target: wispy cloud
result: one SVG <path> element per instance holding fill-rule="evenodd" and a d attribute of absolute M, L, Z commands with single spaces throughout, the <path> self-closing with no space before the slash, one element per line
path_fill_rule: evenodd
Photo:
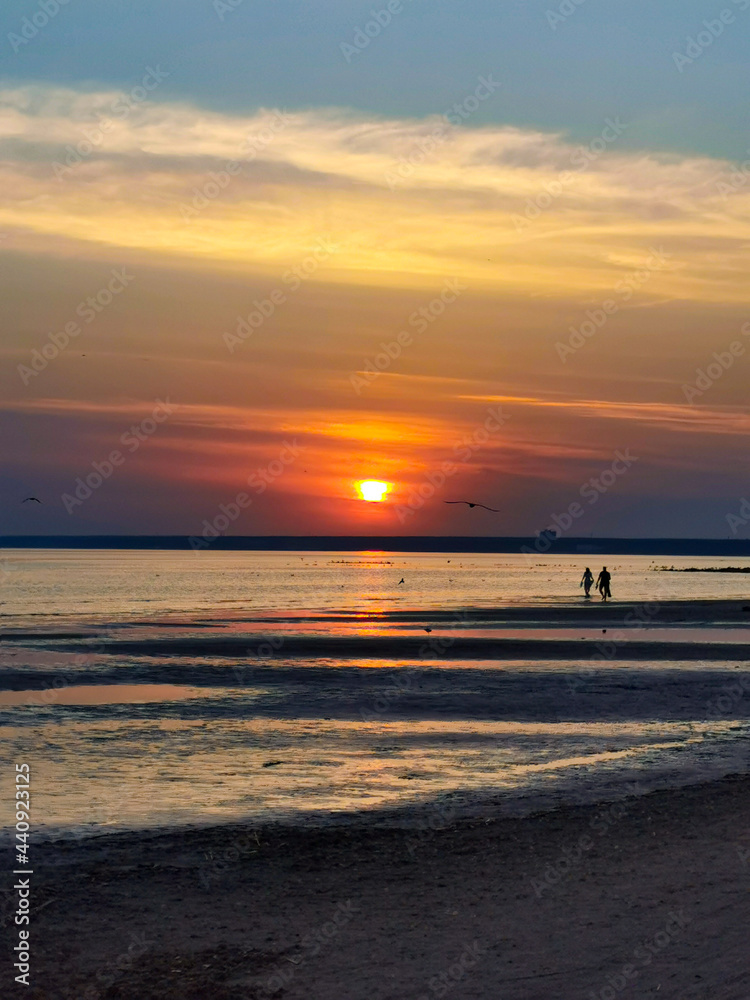
<path fill-rule="evenodd" d="M 560 135 L 509 127 L 460 127 L 393 192 L 384 179 L 385 172 L 435 127 L 435 120 L 368 119 L 336 108 L 290 114 L 281 109 L 264 110 L 249 116 L 231 116 L 154 98 L 117 117 L 119 94 L 34 86 L 0 92 L 0 133 L 7 151 L 0 165 L 0 228 L 17 233 L 21 246 L 46 252 L 79 252 L 111 246 L 141 258 L 170 256 L 207 266 L 273 272 L 301 258 L 322 234 L 341 249 L 318 279 L 414 287 L 451 273 L 482 287 L 543 295 L 607 292 L 657 241 L 669 247 L 674 263 L 649 284 L 649 298 L 739 302 L 748 300 L 743 263 L 750 234 L 750 196 L 741 191 L 732 199 L 722 198 L 714 181 L 730 165 L 708 158 L 624 152 L 613 142 L 606 152 L 576 169 L 580 147 Z M 240 167 L 208 200 L 193 223 L 187 225 L 179 212 L 230 162 Z M 560 190 L 528 227 L 517 226 L 529 202 L 546 204 L 540 193 Z M 110 124 L 95 145 L 85 138 L 104 119 Z M 54 165 L 67 163 L 73 166 L 58 177 Z M 284 128 L 271 129 L 283 113 Z"/>

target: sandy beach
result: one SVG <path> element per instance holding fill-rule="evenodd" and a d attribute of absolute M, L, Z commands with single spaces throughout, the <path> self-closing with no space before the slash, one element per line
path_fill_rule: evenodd
<path fill-rule="evenodd" d="M 362 616 L 287 610 L 134 619 L 128 612 L 106 624 L 85 618 L 77 627 L 11 628 L 3 632 L 9 737 L 30 760 L 38 826 L 32 839 L 31 986 L 18 988 L 32 1000 L 492 1000 L 618 1000 L 748 1000 L 747 922 L 750 917 L 750 779 L 746 777 L 747 606 L 742 599 L 546 605 L 449 610 L 394 607 Z M 2 922 L 14 937 L 12 893 L 3 896 Z M 20 691 L 50 696 L 18 700 Z M 275 655 L 261 655 L 260 639 Z"/>
<path fill-rule="evenodd" d="M 34 985 L 24 994 L 36 1000 L 198 1000 L 207 996 L 217 1000 L 414 1000 L 445 996 L 513 1000 L 655 997 L 665 1000 L 745 1000 L 750 994 L 746 927 L 750 914 L 750 780 L 731 777 L 716 783 L 632 797 L 613 803 L 563 809 L 522 819 L 498 818 L 458 825 L 437 813 L 422 830 L 303 830 L 233 826 L 169 833 L 102 836 L 83 843 L 40 844 L 35 850 Z"/>

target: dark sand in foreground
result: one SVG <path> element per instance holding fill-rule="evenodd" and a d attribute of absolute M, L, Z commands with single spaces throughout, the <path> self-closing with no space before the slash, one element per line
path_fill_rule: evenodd
<path fill-rule="evenodd" d="M 318 1000 L 417 1000 L 442 996 L 496 1000 L 656 997 L 660 1000 L 746 1000 L 750 995 L 750 897 L 750 779 L 731 778 L 712 784 L 656 793 L 608 805 L 573 807 L 522 819 L 497 819 L 423 831 L 304 830 L 227 827 L 149 835 L 112 835 L 79 844 L 34 845 L 33 986 L 19 989 L 25 997 L 119 1000 L 252 1000 L 259 997 Z"/>

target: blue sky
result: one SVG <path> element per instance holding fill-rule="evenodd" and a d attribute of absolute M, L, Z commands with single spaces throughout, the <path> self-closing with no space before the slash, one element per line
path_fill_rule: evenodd
<path fill-rule="evenodd" d="M 244 0 L 221 17 L 210 0 L 70 0 L 30 43 L 14 53 L 6 37 L 39 8 L 33 0 L 7 0 L 0 16 L 5 45 L 1 72 L 6 82 L 44 81 L 48 83 L 133 86 L 147 64 L 159 63 L 173 70 L 162 97 L 184 99 L 207 108 L 242 113 L 261 107 L 345 107 L 386 116 L 417 117 L 440 113 L 473 89 L 477 75 L 491 73 L 503 86 L 497 98 L 482 107 L 471 124 L 509 124 L 562 132 L 579 142 L 598 135 L 605 117 L 618 114 L 631 124 L 623 146 L 743 159 L 748 145 L 746 51 L 750 27 L 750 10 L 741 10 L 746 0 L 670 0 L 586 0 L 552 30 L 546 12 L 559 10 L 561 0 L 406 0 L 388 27 L 348 64 L 339 48 L 385 4 L 318 0 Z M 705 20 L 715 21 L 722 9 L 731 9 L 735 18 L 695 62 L 678 71 L 672 53 L 686 51 L 687 39 L 701 31 Z"/>

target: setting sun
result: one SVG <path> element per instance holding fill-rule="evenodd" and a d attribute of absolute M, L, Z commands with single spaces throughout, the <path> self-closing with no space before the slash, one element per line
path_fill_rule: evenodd
<path fill-rule="evenodd" d="M 369 502 L 381 502 L 384 498 L 388 491 L 389 484 L 384 482 L 378 481 L 368 480 L 357 483 L 357 487 L 363 499 Z"/>

